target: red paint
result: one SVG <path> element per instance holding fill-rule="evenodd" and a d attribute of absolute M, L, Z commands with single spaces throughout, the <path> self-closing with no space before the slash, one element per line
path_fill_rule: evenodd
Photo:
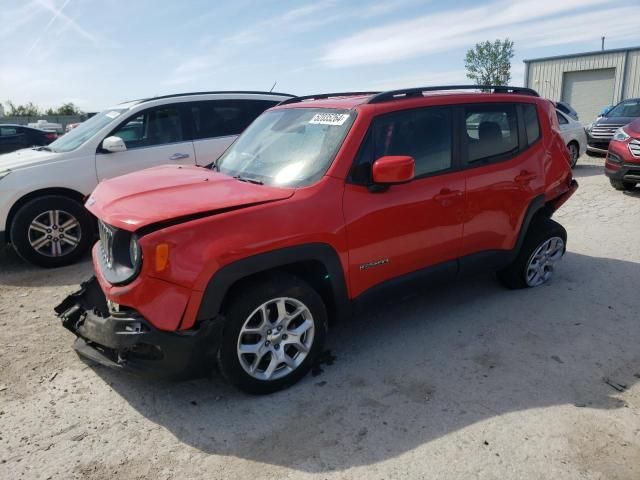
<path fill-rule="evenodd" d="M 138 310 L 153 324 L 165 330 L 192 328 L 208 281 L 223 266 L 250 256 L 284 247 L 317 242 L 328 244 L 337 252 L 345 275 L 349 297 L 354 298 L 376 284 L 419 269 L 483 250 L 513 248 L 527 207 L 535 196 L 543 193 L 552 208 L 568 198 L 574 190 L 565 146 L 559 134 L 553 106 L 549 101 L 524 95 L 462 93 L 458 92 L 409 98 L 369 105 L 364 96 L 305 102 L 275 108 L 354 108 L 357 113 L 356 120 L 325 176 L 313 185 L 295 190 L 249 184 L 200 168 L 161 167 L 106 181 L 97 188 L 89 202 L 91 211 L 105 222 L 132 231 L 156 222 L 208 212 L 218 213 L 173 225 L 140 237 L 144 260 L 140 276 L 129 285 L 117 287 L 108 284 L 98 272 L 99 280 L 107 298 Z M 375 116 L 399 110 L 439 105 L 489 102 L 525 102 L 537 105 L 543 139 L 520 155 L 504 162 L 416 179 L 389 187 L 386 191 L 376 192 L 348 181 L 348 175 L 366 132 Z M 414 175 L 408 157 L 388 157 L 375 165 L 373 175 L 390 183 L 407 180 Z M 169 261 L 165 271 L 156 272 L 152 261 L 155 247 L 159 243 L 169 244 Z M 374 268 L 361 270 L 361 265 L 386 259 L 390 261 Z"/>
<path fill-rule="evenodd" d="M 392 184 L 408 182 L 414 178 L 414 173 L 415 163 L 413 158 L 409 156 L 388 156 L 377 159 L 374 163 L 372 169 L 374 182 L 382 184 Z"/>

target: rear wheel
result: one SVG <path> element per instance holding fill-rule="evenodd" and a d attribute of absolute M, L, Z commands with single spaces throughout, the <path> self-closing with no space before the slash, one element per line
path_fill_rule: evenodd
<path fill-rule="evenodd" d="M 570 153 L 571 168 L 575 167 L 578 161 L 579 155 L 579 147 L 577 143 L 576 142 L 572 142 L 568 144 L 568 148 Z"/>
<path fill-rule="evenodd" d="M 497 273 L 498 279 L 507 287 L 511 289 L 530 288 L 539 286 L 550 280 L 554 274 L 556 265 L 564 255 L 566 248 L 567 233 L 564 227 L 551 219 L 539 216 L 532 221 L 522 246 L 515 260 L 508 266 Z"/>
<path fill-rule="evenodd" d="M 283 389 L 299 381 L 311 368 L 322 350 L 327 330 L 327 315 L 325 306 L 319 294 L 300 278 L 283 273 L 276 273 L 258 281 L 245 284 L 229 303 L 224 312 L 227 320 L 218 357 L 219 368 L 225 378 L 243 391 L 254 394 L 265 394 Z"/>
<path fill-rule="evenodd" d="M 624 182 L 626 181 L 610 178 L 610 182 L 613 188 L 620 191 L 626 191 L 634 189 L 636 184 L 631 182 Z"/>
<path fill-rule="evenodd" d="M 20 256 L 30 263 L 47 268 L 57 267 L 72 264 L 88 251 L 93 241 L 94 231 L 92 218 L 82 205 L 70 198 L 53 195 L 49 195 L 33 199 L 21 207 L 17 212 L 12 222 L 10 233 L 11 242 Z"/>

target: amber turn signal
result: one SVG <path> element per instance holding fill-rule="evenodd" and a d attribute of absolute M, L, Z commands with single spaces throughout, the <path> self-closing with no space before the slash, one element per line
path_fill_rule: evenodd
<path fill-rule="evenodd" d="M 155 268 L 156 272 L 161 272 L 165 270 L 168 264 L 169 258 L 169 244 L 165 243 L 161 243 L 156 246 L 155 253 Z"/>

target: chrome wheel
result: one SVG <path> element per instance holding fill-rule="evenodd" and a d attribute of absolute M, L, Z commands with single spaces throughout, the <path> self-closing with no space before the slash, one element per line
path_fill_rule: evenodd
<path fill-rule="evenodd" d="M 49 257 L 60 257 L 68 254 L 77 248 L 80 243 L 82 233 L 79 221 L 74 216 L 63 210 L 51 210 L 42 213 L 35 218 L 30 224 L 28 230 L 28 239 L 31 246 L 35 251 L 42 255 Z"/>
<path fill-rule="evenodd" d="M 544 283 L 550 279 L 553 274 L 555 264 L 564 256 L 565 247 L 563 239 L 559 237 L 551 237 L 542 243 L 534 252 L 531 256 L 528 263 L 526 273 L 526 282 L 529 287 L 535 287 Z"/>
<path fill-rule="evenodd" d="M 315 323 L 309 308 L 297 299 L 285 297 L 272 299 L 262 304 L 251 313 L 244 323 L 238 337 L 237 348 L 237 355 L 243 369 L 252 377 L 261 380 L 274 380 L 284 377 L 298 368 L 303 362 L 309 353 L 313 344 L 315 332 Z"/>

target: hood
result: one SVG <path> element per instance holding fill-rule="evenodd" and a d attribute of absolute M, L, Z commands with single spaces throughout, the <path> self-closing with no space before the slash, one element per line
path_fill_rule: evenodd
<path fill-rule="evenodd" d="M 633 121 L 624 127 L 624 128 L 627 133 L 635 138 L 640 138 L 640 118 L 638 118 Z"/>
<path fill-rule="evenodd" d="M 44 150 L 36 150 L 32 148 L 25 149 L 19 150 L 13 152 L 0 155 L 0 171 L 8 169 L 14 170 L 20 168 L 30 166 L 35 164 L 47 162 L 56 158 L 58 154 Z"/>
<path fill-rule="evenodd" d="M 85 205 L 95 215 L 107 224 L 130 231 L 134 231 L 152 225 L 182 219 L 186 220 L 218 213 L 226 211 L 288 198 L 294 194 L 295 189 L 279 188 L 239 181 L 231 177 L 200 167 L 184 167 L 169 165 L 148 169 L 105 181 L 99 184 Z"/>
<path fill-rule="evenodd" d="M 618 125 L 618 126 L 627 124 L 637 119 L 639 117 L 601 117 L 592 124 L 595 125 L 602 126 L 613 125 Z"/>

